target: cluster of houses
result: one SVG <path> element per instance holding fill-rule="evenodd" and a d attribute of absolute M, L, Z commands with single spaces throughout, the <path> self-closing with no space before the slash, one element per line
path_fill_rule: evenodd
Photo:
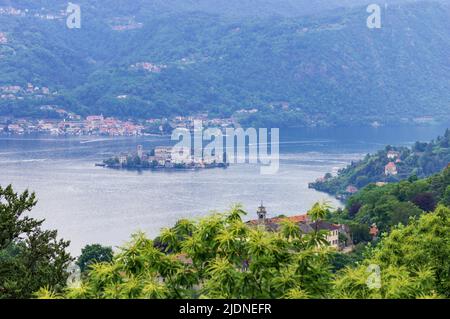
<path fill-rule="evenodd" d="M 80 116 L 73 113 L 67 112 L 61 108 L 54 111 L 65 115 L 69 119 L 59 120 L 60 119 L 37 120 L 17 119 L 13 121 L 9 120 L 0 121 L 0 131 L 7 134 L 18 135 L 39 133 L 40 134 L 48 134 L 58 136 L 72 135 L 74 136 L 91 135 L 114 136 L 132 136 L 141 135 L 143 126 L 127 121 L 123 121 L 113 118 L 104 118 L 102 115 L 98 116 L 89 116 L 83 121 Z"/>
<path fill-rule="evenodd" d="M 400 155 L 401 155 L 399 151 L 389 150 L 386 155 L 389 162 L 385 165 L 384 170 L 384 175 L 388 177 L 390 176 L 394 176 L 398 175 L 398 171 L 397 164 L 401 163 Z M 358 192 L 358 188 L 352 185 L 348 185 L 346 189 L 346 193 L 350 195 L 354 194 Z M 376 185 L 379 186 L 383 186 L 387 183 L 385 182 L 377 182 Z"/>
<path fill-rule="evenodd" d="M 42 98 L 49 95 L 56 95 L 58 92 L 50 92 L 50 88 L 43 86 L 44 87 L 35 86 L 31 83 L 28 83 L 27 86 L 23 87 L 19 85 L 8 85 L 0 86 L 0 99 L 7 100 L 22 100 L 26 97 L 32 96 L 36 98 Z"/>
<path fill-rule="evenodd" d="M 388 177 L 389 176 L 394 176 L 398 174 L 397 164 L 401 163 L 401 161 L 400 156 L 401 156 L 400 152 L 392 150 L 389 150 L 386 156 L 389 161 L 388 164 L 385 165 L 384 170 L 384 175 Z M 359 190 L 356 186 L 352 185 L 348 185 L 345 192 L 347 196 L 352 195 L 358 192 Z M 380 182 L 382 181 L 375 183 L 379 187 L 383 186 L 387 184 L 386 182 Z"/>
<path fill-rule="evenodd" d="M 384 175 L 387 177 L 394 176 L 398 175 L 398 169 L 397 165 L 402 162 L 401 159 L 401 155 L 399 151 L 389 150 L 386 154 L 386 158 L 388 159 L 388 163 L 384 167 Z M 343 193 L 336 196 L 336 198 L 343 200 L 347 199 L 350 196 L 358 192 L 359 188 L 353 185 L 348 185 Z M 333 175 L 329 173 L 324 176 L 316 179 L 315 183 L 321 183 L 325 182 L 333 177 Z M 379 187 L 386 185 L 388 182 L 380 181 L 375 183 Z M 309 187 L 311 187 L 313 183 L 309 183 Z"/>
<path fill-rule="evenodd" d="M 194 123 L 201 120 L 203 127 L 211 127 L 224 129 L 228 127 L 235 127 L 237 124 L 233 118 L 209 118 L 207 113 L 202 113 L 204 114 L 200 114 L 193 116 L 177 116 L 171 119 L 170 120 L 170 126 L 174 128 L 185 128 L 190 130 L 194 129 Z"/>
<path fill-rule="evenodd" d="M 123 17 L 115 17 L 111 19 L 110 18 L 109 24 L 110 28 L 114 31 L 123 31 L 139 29 L 143 27 L 143 23 L 139 22 L 136 21 L 134 16 L 127 16 Z"/>
<path fill-rule="evenodd" d="M 41 8 L 36 10 L 30 9 L 20 9 L 9 6 L 7 7 L 0 7 L 0 15 L 11 16 L 21 17 L 30 16 L 36 18 L 47 20 L 60 20 L 64 19 L 67 15 L 66 10 L 59 10 L 55 12 L 51 12 L 45 8 Z"/>
<path fill-rule="evenodd" d="M 0 99 L 16 100 L 23 100 L 25 97 L 30 96 L 37 97 L 35 98 L 44 97 L 50 95 L 56 95 L 58 92 L 51 92 L 48 87 L 42 87 L 36 86 L 31 83 L 28 83 L 27 86 L 23 87 L 19 85 L 10 85 L 0 86 Z M 1 32 L 0 34 L 0 43 L 1 41 Z"/>
<path fill-rule="evenodd" d="M 256 108 L 251 108 L 253 109 L 241 109 L 236 111 L 235 113 L 238 115 L 246 115 L 258 113 L 260 111 Z"/>
<path fill-rule="evenodd" d="M 194 129 L 194 121 L 202 121 L 203 127 L 215 127 L 223 129 L 235 126 L 234 120 L 227 118 L 223 119 L 217 118 L 208 119 L 207 114 L 203 114 L 196 116 L 178 116 L 171 118 L 155 118 L 139 121 L 123 121 L 113 117 L 105 117 L 102 115 L 96 115 L 88 116 L 83 120 L 80 115 L 65 110 L 55 105 L 44 105 L 39 108 L 43 111 L 47 111 L 56 114 L 59 119 L 28 119 L 0 118 L 0 133 L 5 133 L 13 135 L 34 134 L 34 133 L 67 136 L 83 136 L 87 135 L 112 136 L 130 136 L 151 135 L 155 134 L 159 135 L 170 134 L 173 129 L 178 128 Z M 4 90 L 9 91 L 21 90 L 17 87 L 0 87 L 0 93 Z"/>
<path fill-rule="evenodd" d="M 120 136 L 134 136 L 141 135 L 144 126 L 128 121 L 122 121 L 115 118 L 109 117 L 105 118 L 102 114 L 98 116 L 88 116 L 84 122 L 84 127 L 85 131 L 92 135 L 92 134 L 97 135 Z"/>
<path fill-rule="evenodd" d="M 20 9 L 18 9 L 11 7 L 0 7 L 0 15 L 18 16 L 22 16 L 25 15 L 25 11 Z"/>
<path fill-rule="evenodd" d="M 133 69 L 139 70 L 143 70 L 152 73 L 160 73 L 163 69 L 167 68 L 167 65 L 163 64 L 154 64 L 150 62 L 138 62 L 140 63 L 132 64 L 130 67 Z"/>
<path fill-rule="evenodd" d="M 330 247 L 344 251 L 349 251 L 352 249 L 353 243 L 349 226 L 342 224 L 335 224 L 324 220 L 312 221 L 307 214 L 285 217 L 267 218 L 267 211 L 261 202 L 261 204 L 257 210 L 257 219 L 248 221 L 247 224 L 256 227 L 263 227 L 269 231 L 275 232 L 279 230 L 282 221 L 291 221 L 298 225 L 299 229 L 302 234 L 308 234 L 317 231 L 324 231 L 326 234 L 326 239 Z"/>
<path fill-rule="evenodd" d="M 22 17 L 32 17 L 45 20 L 62 20 L 66 18 L 68 14 L 65 9 L 56 10 L 56 11 L 47 9 L 49 8 L 27 9 L 20 9 L 9 6 L 0 6 L 0 15 Z M 134 17 L 115 17 L 110 22 L 110 26 L 112 30 L 117 31 L 121 31 L 138 29 L 143 27 L 143 23 L 137 22 L 135 21 Z M 66 7 L 67 5 L 69 2 L 65 3 Z"/>

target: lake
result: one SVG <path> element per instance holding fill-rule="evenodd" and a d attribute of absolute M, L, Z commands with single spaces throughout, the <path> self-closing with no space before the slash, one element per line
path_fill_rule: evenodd
<path fill-rule="evenodd" d="M 258 165 L 244 164 L 231 165 L 228 169 L 213 169 L 193 171 L 147 171 L 141 172 L 105 169 L 93 164 L 123 151 L 132 151 L 141 143 L 146 151 L 157 145 L 170 145 L 170 138 L 156 137 L 136 137 L 118 138 L 84 137 L 0 136 L 0 185 L 12 184 L 17 192 L 26 189 L 37 192 L 38 203 L 30 216 L 46 219 L 45 228 L 58 229 L 60 237 L 71 241 L 70 251 L 76 256 L 85 244 L 96 243 L 112 246 L 120 246 L 130 238 L 130 234 L 139 230 L 144 231 L 151 237 L 157 236 L 161 228 L 171 226 L 180 218 L 197 218 L 215 211 L 224 212 L 234 203 L 241 203 L 249 214 L 247 218 L 256 218 L 256 208 L 262 200 L 270 216 L 303 214 L 318 200 L 329 200 L 335 208 L 341 204 L 332 197 L 308 188 L 308 183 L 330 171 L 336 171 L 347 164 L 387 145 L 410 145 L 417 140 L 428 141 L 444 133 L 445 127 L 439 126 L 401 127 L 319 129 L 280 129 L 280 168 L 276 175 L 261 175 Z"/>

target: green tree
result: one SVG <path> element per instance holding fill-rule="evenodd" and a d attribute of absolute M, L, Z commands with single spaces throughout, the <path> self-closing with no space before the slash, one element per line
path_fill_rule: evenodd
<path fill-rule="evenodd" d="M 314 223 L 314 232 L 308 236 L 309 240 L 308 245 L 311 247 L 316 246 L 327 245 L 328 243 L 326 239 L 327 231 L 323 230 L 319 230 L 320 221 L 325 219 L 330 213 L 331 207 L 327 201 L 319 202 L 315 203 L 311 209 L 306 213 Z"/>
<path fill-rule="evenodd" d="M 19 196 L 10 185 L 5 188 L 0 187 L 0 298 L 29 298 L 42 287 L 50 287 L 53 291 L 60 292 L 65 286 L 68 274 L 65 270 L 73 258 L 66 252 L 69 242 L 57 239 L 57 230 L 43 230 L 41 227 L 44 221 L 31 218 L 26 215 L 36 204 L 35 194 L 25 191 Z"/>
<path fill-rule="evenodd" d="M 108 262 L 112 261 L 113 251 L 111 247 L 106 247 L 99 244 L 94 244 L 90 245 L 86 245 L 81 251 L 81 255 L 77 259 L 76 263 L 80 268 L 82 273 L 88 270 L 91 265 L 97 263 L 104 262 Z"/>
<path fill-rule="evenodd" d="M 308 245 L 310 235 L 302 235 L 289 224 L 283 224 L 284 231 L 273 232 L 257 226 L 250 226 L 237 217 L 243 214 L 239 206 L 235 206 L 225 214 L 216 214 L 201 219 L 197 222 L 181 221 L 174 227 L 163 231 L 158 238 L 165 245 L 160 245 L 140 234 L 135 234 L 131 242 L 120 250 L 113 258 L 111 262 L 94 263 L 84 279 L 81 287 L 67 289 L 63 296 L 69 298 L 275 298 L 308 296 L 314 298 L 325 297 L 331 288 L 332 276 L 329 259 L 330 251 L 326 246 Z M 38 295 L 44 298 L 52 298 L 56 296 L 51 290 L 41 290 Z"/>
<path fill-rule="evenodd" d="M 319 202 L 315 203 L 311 209 L 307 212 L 308 216 L 314 221 L 319 221 L 325 219 L 331 208 L 331 207 L 328 202 L 324 201 L 325 202 Z"/>
<path fill-rule="evenodd" d="M 450 185 L 448 186 L 447 187 L 442 199 L 442 204 L 447 205 L 445 206 L 450 206 Z"/>
<path fill-rule="evenodd" d="M 399 225 L 377 245 L 363 262 L 361 266 L 354 268 L 348 267 L 339 274 L 335 282 L 334 296 L 341 298 L 407 298 L 450 297 L 450 207 L 439 206 L 433 213 L 424 214 L 418 219 L 413 219 L 407 226 Z M 370 264 L 380 266 L 380 288 L 371 288 L 366 283 L 370 274 L 367 270 Z"/>
<path fill-rule="evenodd" d="M 365 224 L 361 224 L 355 223 L 354 222 L 350 224 L 349 225 L 352 236 L 353 242 L 353 244 L 357 244 L 363 242 L 368 242 L 372 239 L 369 233 L 369 226 Z"/>

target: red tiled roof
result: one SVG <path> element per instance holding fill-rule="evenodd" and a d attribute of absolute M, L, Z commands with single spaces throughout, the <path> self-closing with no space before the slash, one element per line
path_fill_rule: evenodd
<path fill-rule="evenodd" d="M 282 221 L 290 221 L 295 223 L 304 222 L 307 220 L 307 215 L 305 214 L 303 215 L 298 215 L 289 217 L 273 218 L 270 219 L 270 222 L 275 223 L 279 223 Z"/>
<path fill-rule="evenodd" d="M 377 227 L 376 226 L 372 226 L 369 231 L 369 234 L 373 236 L 376 236 L 377 235 L 379 231 Z"/>
<path fill-rule="evenodd" d="M 273 224 L 277 224 L 283 221 L 290 221 L 295 223 L 306 222 L 307 220 L 307 215 L 305 214 L 303 215 L 299 215 L 288 217 L 279 217 L 266 219 L 266 223 Z M 251 224 L 258 224 L 258 220 L 252 220 L 248 222 Z"/>
<path fill-rule="evenodd" d="M 350 193 L 354 193 L 358 192 L 358 188 L 352 185 L 349 185 L 348 187 L 347 185 L 346 192 Z"/>
<path fill-rule="evenodd" d="M 390 162 L 384 167 L 389 168 L 395 168 L 396 167 L 395 163 L 391 162 Z"/>

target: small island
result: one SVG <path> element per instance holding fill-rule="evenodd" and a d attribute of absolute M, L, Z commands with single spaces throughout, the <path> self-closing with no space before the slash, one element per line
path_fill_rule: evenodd
<path fill-rule="evenodd" d="M 130 153 L 122 153 L 105 160 L 101 163 L 97 163 L 96 166 L 117 169 L 140 170 L 154 170 L 158 169 L 183 170 L 190 169 L 188 170 L 218 168 L 227 168 L 229 165 L 226 160 L 226 154 L 219 155 L 209 159 L 198 159 L 191 155 L 181 158 L 173 158 L 172 153 L 172 147 L 168 146 L 157 146 L 149 152 L 145 152 L 142 145 L 138 145 L 136 152 Z M 191 154 L 189 149 L 189 154 Z"/>

